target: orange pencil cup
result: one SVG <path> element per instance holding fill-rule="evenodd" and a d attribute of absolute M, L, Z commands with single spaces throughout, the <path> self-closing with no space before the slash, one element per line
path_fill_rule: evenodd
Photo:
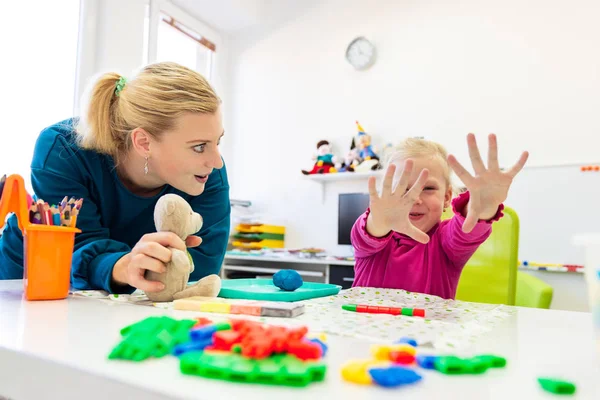
<path fill-rule="evenodd" d="M 0 227 L 2 227 L 7 214 L 13 211 L 17 216 L 18 224 L 23 234 L 24 242 L 24 291 L 26 300 L 46 300 L 63 299 L 68 296 L 70 284 L 71 265 L 75 234 L 82 231 L 76 228 L 36 224 L 30 224 L 27 197 L 22 177 L 18 175 L 12 175 L 7 178 L 0 203 Z"/>

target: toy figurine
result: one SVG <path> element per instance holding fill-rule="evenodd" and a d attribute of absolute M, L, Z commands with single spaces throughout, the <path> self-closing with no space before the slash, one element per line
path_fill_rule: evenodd
<path fill-rule="evenodd" d="M 377 170 L 381 168 L 380 158 L 376 153 L 374 148 L 371 144 L 371 137 L 364 130 L 357 120 L 356 122 L 358 129 L 358 155 L 360 160 L 359 165 L 355 166 L 354 169 L 357 172 L 363 172 L 373 170 Z"/>
<path fill-rule="evenodd" d="M 356 167 L 360 164 L 360 159 L 358 149 L 355 144 L 355 140 L 353 137 L 351 144 L 350 150 L 347 154 L 344 160 L 339 169 L 340 172 L 354 172 Z"/>
<path fill-rule="evenodd" d="M 320 140 L 317 145 L 317 155 L 312 158 L 316 161 L 311 171 L 301 170 L 304 175 L 316 174 L 329 173 L 333 173 L 338 172 L 334 165 L 337 161 L 337 157 L 332 154 L 330 145 L 327 140 Z"/>
<path fill-rule="evenodd" d="M 371 144 L 371 137 L 364 130 L 357 120 L 356 122 L 358 129 L 358 134 L 359 142 L 358 146 L 359 150 L 359 155 L 362 160 L 367 160 L 374 159 L 379 160 L 379 158 L 375 152 L 373 147 Z"/>

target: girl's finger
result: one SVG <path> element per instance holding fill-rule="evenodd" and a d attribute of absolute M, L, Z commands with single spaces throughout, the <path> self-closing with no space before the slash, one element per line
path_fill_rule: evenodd
<path fill-rule="evenodd" d="M 472 182 L 473 177 L 462 165 L 453 155 L 448 155 L 448 162 L 450 166 L 460 180 L 468 187 L 469 187 L 471 180 Z"/>
<path fill-rule="evenodd" d="M 378 199 L 379 197 L 376 187 L 376 178 L 372 176 L 368 178 L 368 186 L 370 198 L 371 203 L 372 203 Z"/>
<path fill-rule="evenodd" d="M 420 243 L 425 244 L 429 242 L 429 236 L 414 226 L 410 225 L 408 226 L 406 234 L 413 239 Z"/>
<path fill-rule="evenodd" d="M 528 158 L 529 154 L 527 151 L 523 152 L 519 159 L 517 163 L 507 171 L 507 174 L 512 178 L 513 178 L 521 171 L 525 164 Z"/>
<path fill-rule="evenodd" d="M 428 178 L 429 171 L 427 169 L 423 169 L 420 173 L 418 178 L 411 188 L 406 194 L 412 203 L 416 202 L 420 195 L 423 189 Z"/>
<path fill-rule="evenodd" d="M 473 133 L 469 133 L 467 137 L 468 148 L 470 157 L 475 173 L 479 175 L 483 173 L 486 169 L 477 146 L 475 135 Z"/>
<path fill-rule="evenodd" d="M 392 191 L 392 183 L 396 168 L 395 164 L 391 163 L 393 164 L 390 164 L 387 170 L 383 181 L 381 198 L 382 197 L 391 195 Z"/>
<path fill-rule="evenodd" d="M 470 233 L 476 225 L 478 221 L 478 215 L 472 210 L 468 210 L 466 219 L 464 221 L 462 229 L 464 233 Z"/>
<path fill-rule="evenodd" d="M 495 134 L 490 134 L 488 138 L 489 145 L 488 152 L 488 169 L 491 170 L 498 171 L 499 169 L 498 154 L 497 139 Z"/>
<path fill-rule="evenodd" d="M 409 180 L 412 173 L 414 162 L 410 159 L 405 161 L 403 169 L 397 185 L 393 189 L 394 194 L 396 192 L 402 195 L 406 192 Z"/>

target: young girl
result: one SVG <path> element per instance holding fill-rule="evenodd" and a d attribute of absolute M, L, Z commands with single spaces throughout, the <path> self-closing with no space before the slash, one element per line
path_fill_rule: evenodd
<path fill-rule="evenodd" d="M 384 180 L 381 195 L 376 192 L 374 176 L 369 179 L 370 207 L 354 224 L 351 234 L 356 260 L 354 286 L 364 286 L 401 289 L 435 295 L 445 298 L 454 298 L 462 269 L 479 245 L 487 239 L 491 232 L 491 223 L 502 216 L 503 203 L 513 179 L 526 163 L 528 153 L 524 152 L 517 163 L 507 171 L 501 171 L 497 160 L 497 144 L 495 135 L 489 135 L 488 168 L 483 163 L 473 134 L 469 134 L 467 138 L 469 152 L 475 175 L 471 175 L 452 155 L 448 156 L 444 148 L 439 144 L 420 139 L 408 139 L 400 145 L 397 152 L 391 156 Z M 450 220 L 441 221 L 442 212 L 451 205 L 452 191 L 450 176 L 451 167 L 468 189 L 452 201 L 454 216 Z M 393 182 L 396 169 L 400 164 L 404 167 L 398 180 Z"/>

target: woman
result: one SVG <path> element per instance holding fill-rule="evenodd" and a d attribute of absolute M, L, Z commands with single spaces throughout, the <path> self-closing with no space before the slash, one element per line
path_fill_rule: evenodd
<path fill-rule="evenodd" d="M 196 280 L 220 270 L 228 240 L 230 219 L 229 186 L 226 171 L 218 147 L 224 132 L 219 99 L 210 85 L 200 74 L 175 63 L 157 63 L 145 67 L 130 81 L 115 73 L 104 74 L 94 84 L 82 117 L 61 122 L 42 131 L 36 143 L 31 168 L 32 185 L 36 195 L 51 204 L 58 204 L 64 196 L 85 199 L 77 220 L 77 227 L 83 231 L 76 236 L 72 265 L 72 286 L 78 289 L 103 289 L 112 293 L 131 293 L 137 288 L 150 292 L 162 290 L 162 284 L 144 279 L 145 270 L 163 272 L 171 254 L 168 246 L 185 250 L 188 246 L 196 267 L 190 280 Z M 154 206 L 159 198 L 168 193 L 175 193 L 185 198 L 204 219 L 204 224 L 198 235 L 189 237 L 185 243 L 175 235 L 168 232 L 156 232 L 153 217 Z M 19 279 L 23 277 L 23 239 L 14 215 L 9 218 L 0 242 L 0 279 Z"/>

